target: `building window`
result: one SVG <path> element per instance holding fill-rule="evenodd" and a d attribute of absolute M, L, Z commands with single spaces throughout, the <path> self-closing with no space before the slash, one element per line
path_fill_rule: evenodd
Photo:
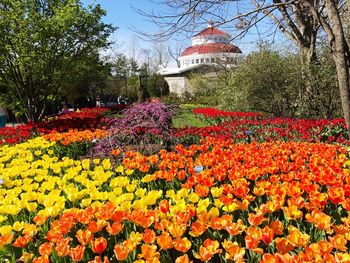
<path fill-rule="evenodd" d="M 192 59 L 191 64 L 194 64 L 194 59 Z"/>
<path fill-rule="evenodd" d="M 215 63 L 215 58 L 211 58 L 211 63 Z"/>
<path fill-rule="evenodd" d="M 196 59 L 196 64 L 200 63 L 199 62 L 199 59 Z"/>
<path fill-rule="evenodd" d="M 206 58 L 205 62 L 206 60 L 206 63 L 208 63 L 210 62 L 209 58 Z"/>
<path fill-rule="evenodd" d="M 200 62 L 201 60 L 201 63 L 204 63 L 204 58 L 201 58 Z"/>

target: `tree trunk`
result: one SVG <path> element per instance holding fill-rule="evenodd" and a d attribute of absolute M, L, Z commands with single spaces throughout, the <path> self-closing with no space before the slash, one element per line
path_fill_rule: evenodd
<path fill-rule="evenodd" d="M 317 61 L 317 57 L 315 51 L 315 46 L 309 47 L 311 46 L 305 46 L 301 48 L 301 76 L 304 83 L 304 87 L 301 91 L 301 94 L 299 94 L 301 106 L 302 111 L 309 114 L 316 114 L 317 106 L 314 100 L 314 87 L 312 79 L 312 65 Z"/>
<path fill-rule="evenodd" d="M 350 136 L 350 78 L 349 80 L 350 75 L 349 66 L 350 66 L 349 55 L 346 50 L 347 45 L 344 31 L 337 7 L 336 3 L 332 0 L 325 0 L 327 13 L 328 15 L 329 21 L 332 26 L 333 36 L 328 35 L 332 52 L 336 67 L 338 83 L 339 86 L 342 105 L 343 112 L 347 127 L 349 138 Z"/>

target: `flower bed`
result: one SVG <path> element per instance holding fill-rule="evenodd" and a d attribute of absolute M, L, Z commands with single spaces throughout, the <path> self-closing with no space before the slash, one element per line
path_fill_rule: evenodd
<path fill-rule="evenodd" d="M 145 156 L 137 152 L 128 152 L 120 165 L 113 166 L 109 160 L 75 160 L 68 158 L 58 159 L 55 155 L 55 142 L 49 142 L 40 137 L 25 143 L 0 148 L 0 173 L 3 177 L 0 211 L 0 243 L 6 248 L 1 251 L 1 260 L 7 258 L 13 261 L 19 259 L 37 262 L 68 262 L 76 261 L 89 262 L 188 262 L 192 261 L 229 262 L 349 262 L 350 207 L 349 163 L 344 146 L 319 143 L 295 142 L 272 142 L 244 144 L 232 144 L 232 139 L 227 141 L 207 138 L 198 145 L 187 147 L 178 144 L 172 152 L 161 150 L 157 155 Z"/>
<path fill-rule="evenodd" d="M 29 123 L 21 125 L 14 127 L 8 127 L 0 128 L 0 144 L 14 144 L 18 143 L 23 142 L 31 138 L 43 133 L 50 133 L 53 131 L 67 132 L 74 129 L 76 130 L 95 129 L 99 126 L 100 122 L 103 117 L 103 113 L 105 113 L 108 109 L 100 108 L 84 108 L 78 112 L 74 112 L 47 118 L 44 121 L 36 123 Z M 73 137 L 76 138 L 71 140 L 77 140 L 76 136 Z M 64 134 L 59 136 L 65 136 Z M 56 132 L 56 137 L 58 136 Z"/>
<path fill-rule="evenodd" d="M 49 133 L 53 130 L 61 132 L 69 131 L 67 130 L 71 129 L 78 129 L 80 130 L 97 128 L 99 124 L 103 117 L 103 113 L 109 110 L 105 108 L 83 108 L 79 111 L 56 116 L 50 117 L 34 125 L 39 132 L 44 133 Z"/>
<path fill-rule="evenodd" d="M 259 142 L 280 140 L 287 141 L 298 141 L 321 142 L 349 144 L 347 139 L 346 125 L 344 119 L 340 118 L 330 120 L 324 119 L 308 119 L 279 117 L 265 116 L 248 112 L 244 113 L 228 112 L 220 111 L 213 109 L 208 108 L 204 109 L 199 109 L 194 111 L 195 113 L 206 117 L 210 122 L 219 123 L 216 125 L 212 125 L 201 128 L 187 128 L 174 130 L 174 133 L 185 142 L 197 143 L 199 139 L 208 136 L 224 139 L 234 139 L 235 142 L 249 141 L 253 140 Z"/>
<path fill-rule="evenodd" d="M 15 127 L 7 127 L 0 128 L 0 145 L 5 144 L 14 144 L 18 143 L 23 142 L 27 140 L 33 136 L 32 129 L 32 125 L 19 125 Z"/>

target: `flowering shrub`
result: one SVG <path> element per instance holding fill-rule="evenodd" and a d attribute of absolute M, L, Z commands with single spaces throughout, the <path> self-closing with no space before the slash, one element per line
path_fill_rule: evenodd
<path fill-rule="evenodd" d="M 2 197 L 0 205 L 0 244 L 5 247 L 0 258 L 5 259 L 39 262 L 70 262 L 74 261 L 93 262 L 200 262 L 348 262 L 350 257 L 350 216 L 349 161 L 343 146 L 318 143 L 296 142 L 272 142 L 244 144 L 232 144 L 232 140 L 225 141 L 208 137 L 199 144 L 188 147 L 177 145 L 173 151 L 162 150 L 157 154 L 146 156 L 136 152 L 127 152 L 122 165 L 113 166 L 109 160 L 74 160 L 67 158 L 60 160 L 54 154 L 55 143 L 39 138 L 20 144 L 0 148 L 0 173 L 5 181 L 1 186 Z"/>
<path fill-rule="evenodd" d="M 108 128 L 109 136 L 101 140 L 94 149 L 98 153 L 108 153 L 115 148 L 119 148 L 124 150 L 128 147 L 133 147 L 134 150 L 142 151 L 150 147 L 154 147 L 156 143 L 158 146 L 167 145 L 172 138 L 171 127 L 171 120 L 176 111 L 171 107 L 166 105 L 159 101 L 155 101 L 151 102 L 146 102 L 135 105 L 125 110 L 122 117 L 118 118 L 107 118 L 105 121 Z"/>

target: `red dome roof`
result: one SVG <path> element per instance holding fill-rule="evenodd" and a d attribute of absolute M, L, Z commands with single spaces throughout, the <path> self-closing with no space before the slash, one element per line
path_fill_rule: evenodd
<path fill-rule="evenodd" d="M 198 54 L 217 53 L 223 53 L 221 52 L 230 53 L 242 53 L 240 49 L 236 46 L 230 44 L 218 43 L 208 43 L 208 44 L 193 46 L 186 48 L 181 55 L 181 57 L 190 55 L 194 54 Z"/>
<path fill-rule="evenodd" d="M 229 34 L 228 34 L 223 31 L 216 29 L 218 28 L 213 27 L 209 27 L 207 28 L 195 35 L 193 37 L 201 36 L 212 35 L 220 35 L 229 36 Z"/>

